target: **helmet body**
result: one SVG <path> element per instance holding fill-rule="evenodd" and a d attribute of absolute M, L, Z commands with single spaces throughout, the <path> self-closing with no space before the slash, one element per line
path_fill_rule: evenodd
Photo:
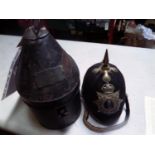
<path fill-rule="evenodd" d="M 108 58 L 105 58 L 103 62 L 95 64 L 88 69 L 85 75 L 82 87 L 82 94 L 84 101 L 85 107 L 93 118 L 99 122 L 105 125 L 113 124 L 118 119 L 121 114 L 125 101 L 126 97 L 126 93 L 125 82 L 124 78 L 122 74 L 116 66 L 112 64 L 109 64 L 109 62 L 106 62 Z"/>

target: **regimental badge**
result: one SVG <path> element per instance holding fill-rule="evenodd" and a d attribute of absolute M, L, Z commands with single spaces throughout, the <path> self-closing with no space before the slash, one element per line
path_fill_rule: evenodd
<path fill-rule="evenodd" d="M 108 83 L 107 83 L 103 85 L 101 89 L 103 91 L 101 92 L 97 92 L 97 100 L 95 101 L 95 105 L 96 104 L 98 108 L 98 112 L 99 112 L 109 115 L 114 113 L 118 111 L 120 107 L 121 102 L 124 101 L 120 98 L 120 94 L 119 91 L 114 92 L 114 86 L 112 84 Z"/>

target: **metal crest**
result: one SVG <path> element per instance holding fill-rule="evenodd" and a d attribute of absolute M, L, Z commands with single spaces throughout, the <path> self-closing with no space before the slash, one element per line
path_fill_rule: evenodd
<path fill-rule="evenodd" d="M 107 83 L 103 85 L 101 89 L 103 91 L 99 92 L 95 92 L 97 93 L 97 100 L 95 101 L 95 105 L 96 104 L 98 108 L 98 112 L 104 113 L 107 114 L 112 114 L 118 111 L 121 103 L 123 100 L 119 97 L 120 95 L 119 91 L 114 92 L 114 86 L 112 84 L 108 83 Z"/>

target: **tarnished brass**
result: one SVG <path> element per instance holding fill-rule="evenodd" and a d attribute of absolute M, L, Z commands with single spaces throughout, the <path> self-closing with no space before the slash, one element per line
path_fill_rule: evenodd
<path fill-rule="evenodd" d="M 106 83 L 108 84 L 104 84 L 102 87 L 102 91 L 101 92 L 97 92 L 97 98 L 99 98 L 95 101 L 95 105 L 96 104 L 98 108 L 98 112 L 103 112 L 109 115 L 110 115 L 118 111 L 121 103 L 123 101 L 120 97 L 120 95 L 119 91 L 114 92 L 114 86 L 112 84 Z"/>

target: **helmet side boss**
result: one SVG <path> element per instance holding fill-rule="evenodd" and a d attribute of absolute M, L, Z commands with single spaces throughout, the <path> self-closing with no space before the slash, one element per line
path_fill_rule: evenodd
<path fill-rule="evenodd" d="M 126 124 L 128 121 L 130 113 L 130 109 L 128 99 L 126 94 L 125 81 L 123 75 L 115 65 L 109 63 L 108 51 L 107 49 L 103 60 L 103 61 L 92 66 L 88 69 L 85 75 L 82 87 L 82 95 L 84 102 L 85 110 L 84 114 L 83 119 L 84 124 L 91 130 L 97 132 L 111 131 L 112 130 L 118 129 Z M 103 127 L 98 127 L 94 125 L 88 120 L 90 115 L 94 120 L 103 125 L 105 126 Z M 123 111 L 124 106 L 126 107 L 125 110 L 125 117 L 123 122 L 117 123 L 117 122 L 121 115 Z"/>

